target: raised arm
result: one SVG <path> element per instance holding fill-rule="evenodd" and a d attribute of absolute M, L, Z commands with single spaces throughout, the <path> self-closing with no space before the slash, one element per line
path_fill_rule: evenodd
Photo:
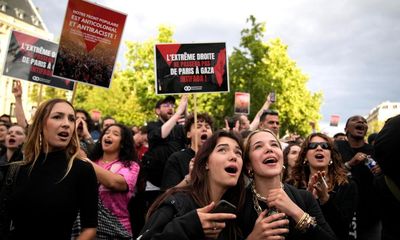
<path fill-rule="evenodd" d="M 12 90 L 13 95 L 14 93 L 15 101 L 15 109 L 14 109 L 17 121 L 17 124 L 22 127 L 25 128 L 28 126 L 26 118 L 24 112 L 22 102 L 22 89 L 21 82 L 17 80 L 16 79 L 16 83 Z"/>
<path fill-rule="evenodd" d="M 179 106 L 174 115 L 167 121 L 162 125 L 161 130 L 161 136 L 164 140 L 168 136 L 174 127 L 181 116 L 185 111 L 187 106 L 188 100 L 188 95 L 186 94 L 184 94 L 181 99 Z"/>
<path fill-rule="evenodd" d="M 265 110 L 268 110 L 272 102 L 271 102 L 270 98 L 270 94 L 268 94 L 267 98 L 263 105 L 259 110 L 255 116 L 252 122 L 251 122 L 249 130 L 252 131 L 257 129 L 259 125 L 260 118 L 262 114 Z"/>

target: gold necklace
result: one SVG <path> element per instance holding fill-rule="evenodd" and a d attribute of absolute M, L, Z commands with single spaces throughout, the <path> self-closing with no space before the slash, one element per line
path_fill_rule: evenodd
<path fill-rule="evenodd" d="M 251 185 L 253 198 L 253 202 L 254 208 L 258 215 L 263 211 L 259 203 L 259 201 L 265 202 L 268 209 L 268 206 L 267 199 L 259 194 L 256 190 L 255 185 L 255 181 L 253 180 Z M 274 207 L 269 209 L 267 216 L 268 216 L 275 214 L 280 212 L 275 208 Z M 283 183 L 281 183 L 281 188 L 283 189 L 284 187 Z"/>

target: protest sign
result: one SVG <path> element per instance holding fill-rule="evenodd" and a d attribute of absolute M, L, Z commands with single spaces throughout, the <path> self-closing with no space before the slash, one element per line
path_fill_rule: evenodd
<path fill-rule="evenodd" d="M 155 47 L 156 89 L 156 94 L 194 93 L 199 92 L 225 92 L 229 91 L 229 85 L 227 64 L 226 47 L 226 43 L 197 43 L 195 44 L 157 44 Z"/>
<path fill-rule="evenodd" d="M 13 78 L 24 80 L 67 90 L 72 90 L 74 83 L 70 81 L 59 78 L 52 75 L 55 59 L 57 53 L 58 45 L 52 42 L 32 36 L 16 31 L 12 31 L 10 37 L 8 48 L 6 54 L 5 64 L 3 70 L 3 75 Z"/>
<path fill-rule="evenodd" d="M 126 15 L 83 0 L 69 0 L 62 30 L 59 49 L 53 74 L 60 77 L 84 83 L 98 86 L 108 88 L 110 85 L 117 54 L 123 31 L 126 19 Z"/>
<path fill-rule="evenodd" d="M 330 122 L 330 126 L 332 126 L 337 127 L 339 123 L 340 117 L 339 115 L 331 115 Z"/>
<path fill-rule="evenodd" d="M 235 96 L 234 109 L 235 114 L 244 114 L 248 115 L 250 112 L 250 94 L 248 93 L 239 92 L 235 92 Z"/>

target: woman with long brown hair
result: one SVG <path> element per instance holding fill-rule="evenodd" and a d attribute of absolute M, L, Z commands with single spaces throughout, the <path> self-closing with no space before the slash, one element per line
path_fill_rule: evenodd
<path fill-rule="evenodd" d="M 242 152 L 242 144 L 240 138 L 233 132 L 218 131 L 211 136 L 203 145 L 195 157 L 193 169 L 191 173 L 190 185 L 172 188 L 165 193 L 153 204 L 148 213 L 148 218 L 144 227 L 138 239 L 210 239 L 235 239 L 238 237 L 234 223 L 235 214 L 229 213 L 211 213 L 217 203 L 222 199 L 228 201 L 240 209 L 243 201 L 244 184 Z"/>
<path fill-rule="evenodd" d="M 297 189 L 290 185 L 282 183 L 283 155 L 282 148 L 279 140 L 273 132 L 267 129 L 262 130 L 256 130 L 249 135 L 245 144 L 245 162 L 251 182 L 246 191 L 245 205 L 238 218 L 240 228 L 242 229 L 244 237 L 249 240 L 256 239 L 286 239 L 331 240 L 336 239 L 331 229 L 325 220 L 317 202 L 309 192 Z"/>
<path fill-rule="evenodd" d="M 24 149 L 24 158 L 15 183 L 15 189 L 11 195 L 9 209 L 11 218 L 13 222 L 15 239 L 70 239 L 72 226 L 79 210 L 81 217 L 81 222 L 84 229 L 78 239 L 91 239 L 95 236 L 97 223 L 97 182 L 95 172 L 90 164 L 78 159 L 79 142 L 75 126 L 75 112 L 73 106 L 67 101 L 60 99 L 52 99 L 41 104 L 37 110 L 30 126 Z"/>
<path fill-rule="evenodd" d="M 351 223 L 356 206 L 357 198 L 357 188 L 355 182 L 349 179 L 340 155 L 334 146 L 333 142 L 327 135 L 320 133 L 313 133 L 307 137 L 303 145 L 297 162 L 292 172 L 291 178 L 288 182 L 299 188 L 308 189 L 318 201 L 326 219 L 339 239 L 353 239 L 355 234 L 353 229 L 350 228 Z"/>

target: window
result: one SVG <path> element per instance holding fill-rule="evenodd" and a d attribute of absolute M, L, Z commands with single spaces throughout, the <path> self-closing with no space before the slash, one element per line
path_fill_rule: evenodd
<path fill-rule="evenodd" d="M 35 26 L 39 26 L 40 22 L 38 18 L 36 16 L 32 15 L 31 16 L 32 22 Z"/>
<path fill-rule="evenodd" d="M 393 109 L 397 109 L 398 106 L 395 104 L 394 106 L 393 104 Z"/>
<path fill-rule="evenodd" d="M 389 106 L 386 105 L 382 106 L 382 109 L 388 109 L 388 107 Z"/>

